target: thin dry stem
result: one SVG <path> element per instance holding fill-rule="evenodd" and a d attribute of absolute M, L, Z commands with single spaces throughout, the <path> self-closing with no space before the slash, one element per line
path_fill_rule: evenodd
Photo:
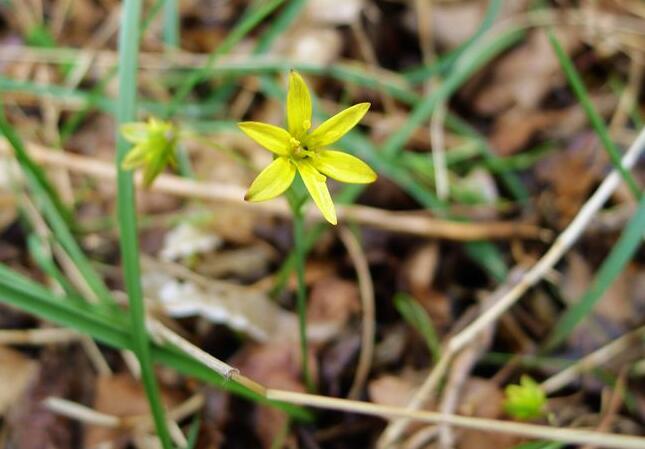
<path fill-rule="evenodd" d="M 437 387 L 443 378 L 446 372 L 459 352 L 453 348 L 448 343 L 445 347 L 438 362 L 433 368 L 421 387 L 417 390 L 407 406 L 408 410 L 417 410 L 421 408 L 435 396 Z M 403 418 L 391 422 L 386 428 L 379 439 L 377 447 L 382 448 L 388 448 L 394 444 L 405 431 L 410 421 L 409 419 Z M 525 271 L 521 267 L 516 267 L 510 273 L 506 282 L 500 286 L 491 294 L 482 300 L 483 310 L 487 310 L 494 306 L 509 290 L 513 282 Z"/>
<path fill-rule="evenodd" d="M 151 334 L 160 341 L 169 343 L 203 364 L 212 370 L 218 373 L 229 380 L 238 370 L 223 362 L 197 347 L 165 326 L 157 320 L 149 318 L 147 322 L 148 329 Z"/>
<path fill-rule="evenodd" d="M 550 238 L 550 232 L 533 225 L 525 223 L 505 222 L 467 223 L 433 218 L 424 213 L 409 213 L 393 212 L 365 206 L 353 205 L 337 205 L 337 214 L 340 222 L 353 222 L 390 231 L 432 238 L 466 241 L 515 238 L 544 239 Z M 201 182 L 162 173 L 155 181 L 151 190 L 189 198 L 207 200 L 230 204 L 250 210 L 259 211 L 286 218 L 291 218 L 288 206 L 284 200 L 280 198 L 269 202 L 251 203 L 243 201 L 245 188 L 233 185 L 210 182 Z M 28 144 L 27 147 L 31 155 L 37 162 L 50 166 L 67 167 L 69 170 L 107 180 L 114 180 L 116 176 L 111 163 L 101 161 L 97 159 L 52 150 L 36 144 Z M 0 152 L 11 155 L 9 147 L 5 140 L 0 140 Z M 317 221 L 324 220 L 318 211 L 314 209 L 307 217 Z M 138 175 L 137 182 L 141 183 Z"/>
<path fill-rule="evenodd" d="M 645 438 L 624 435 L 604 433 L 582 429 L 559 428 L 546 426 L 455 415 L 426 411 L 418 411 L 397 407 L 343 399 L 272 389 L 268 389 L 267 398 L 273 400 L 325 409 L 357 413 L 384 418 L 404 418 L 433 424 L 444 423 L 459 427 L 484 431 L 501 433 L 562 442 L 569 444 L 596 444 L 603 447 L 619 449 L 642 449 L 645 445 Z"/>
<path fill-rule="evenodd" d="M 635 330 L 626 334 L 582 358 L 578 362 L 543 381 L 540 387 L 548 394 L 553 393 L 565 387 L 576 380 L 581 374 L 611 360 L 619 354 L 635 345 L 641 344 L 645 338 L 645 325 Z"/>
<path fill-rule="evenodd" d="M 349 398 L 354 399 L 358 398 L 370 372 L 374 350 L 375 328 L 375 321 L 374 288 L 367 260 L 359 242 L 355 235 L 348 228 L 342 227 L 340 231 L 339 235 L 348 252 L 356 271 L 358 280 L 362 309 L 362 319 L 361 348 L 358 363 L 353 382 L 348 395 Z"/>
<path fill-rule="evenodd" d="M 445 145 L 444 124 L 447 106 L 443 101 L 438 106 L 436 110 L 432 115 L 430 130 L 430 136 L 432 147 L 432 157 L 434 165 L 435 182 L 437 195 L 441 200 L 446 200 L 449 195 L 449 180 L 445 152 Z"/>
<path fill-rule="evenodd" d="M 125 423 L 120 417 L 99 412 L 93 409 L 77 403 L 62 398 L 54 397 L 49 397 L 42 402 L 49 410 L 60 415 L 77 420 L 81 422 L 98 426 L 112 428 L 122 427 Z"/>
<path fill-rule="evenodd" d="M 77 341 L 83 336 L 77 332 L 69 329 L 59 328 L 45 328 L 43 329 L 11 330 L 0 330 L 0 345 L 33 345 L 64 344 Z"/>
<path fill-rule="evenodd" d="M 620 174 L 614 169 L 584 205 L 573 220 L 557 239 L 547 252 L 520 280 L 504 297 L 461 332 L 451 339 L 449 346 L 454 352 L 458 351 L 475 338 L 484 329 L 494 322 L 507 310 L 530 288 L 543 278 L 554 266 L 580 236 L 593 217 L 612 194 L 621 182 Z M 645 148 L 645 128 L 643 130 L 622 159 L 623 166 L 627 169 L 631 168 Z"/>

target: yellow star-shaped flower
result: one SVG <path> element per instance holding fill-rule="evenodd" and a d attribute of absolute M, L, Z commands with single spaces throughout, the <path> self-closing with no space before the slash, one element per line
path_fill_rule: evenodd
<path fill-rule="evenodd" d="M 336 142 L 359 122 L 370 107 L 370 103 L 361 103 L 348 108 L 328 119 L 311 132 L 312 106 L 309 91 L 302 77 L 294 70 L 290 74 L 286 108 L 287 116 L 288 130 L 269 124 L 258 122 L 242 122 L 238 124 L 241 130 L 252 139 L 276 155 L 276 159 L 262 171 L 252 183 L 245 197 L 249 201 L 262 201 L 272 199 L 286 191 L 292 183 L 297 171 L 300 175 L 309 193 L 327 221 L 333 224 L 337 223 L 335 208 L 326 184 L 326 175 L 341 182 L 362 184 L 374 182 L 377 177 L 376 173 L 365 163 L 352 155 L 326 147 Z"/>
<path fill-rule="evenodd" d="M 149 187 L 157 176 L 169 165 L 173 167 L 177 166 L 176 155 L 176 148 L 179 136 L 177 128 L 170 122 L 151 118 L 146 122 L 138 122 L 126 123 L 121 126 L 121 133 L 126 140 L 134 145 L 124 158 L 122 165 L 123 170 L 130 170 L 141 168 L 143 173 L 143 183 L 145 187 Z"/>

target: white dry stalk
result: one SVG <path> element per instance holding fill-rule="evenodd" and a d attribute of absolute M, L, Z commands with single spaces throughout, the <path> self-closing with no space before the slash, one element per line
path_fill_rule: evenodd
<path fill-rule="evenodd" d="M 34 345 L 59 344 L 69 343 L 80 339 L 82 335 L 75 331 L 62 328 L 44 328 L 42 329 L 10 330 L 0 330 L 0 345 Z"/>
<path fill-rule="evenodd" d="M 80 341 L 83 348 L 94 367 L 97 373 L 101 376 L 108 376 L 112 375 L 112 371 L 110 367 L 102 353 L 97 343 L 91 338 L 87 336 L 83 336 Z"/>
<path fill-rule="evenodd" d="M 355 267 L 357 275 L 362 308 L 362 318 L 361 349 L 359 357 L 358 364 L 348 397 L 352 399 L 357 399 L 370 373 L 374 350 L 375 328 L 375 322 L 374 287 L 367 260 L 359 242 L 355 235 L 348 228 L 342 227 L 339 234 L 343 243 L 344 244 Z"/>
<path fill-rule="evenodd" d="M 613 359 L 618 354 L 635 345 L 642 344 L 642 340 L 645 339 L 645 325 L 633 331 L 628 333 L 582 358 L 573 365 L 548 378 L 541 384 L 541 388 L 548 394 L 555 392 L 566 386 L 575 380 L 579 375 Z"/>
<path fill-rule="evenodd" d="M 431 118 L 430 135 L 432 150 L 432 157 L 434 168 L 436 190 L 438 198 L 442 200 L 447 200 L 449 193 L 449 180 L 445 152 L 445 140 L 444 125 L 446 113 L 446 104 L 442 101 L 437 107 Z"/>
<path fill-rule="evenodd" d="M 337 214 L 340 221 L 357 223 L 385 230 L 427 237 L 464 241 L 513 238 L 544 239 L 550 238 L 550 233 L 531 224 L 505 221 L 493 222 L 469 223 L 435 218 L 423 213 L 396 212 L 360 205 L 337 205 Z M 242 200 L 247 189 L 240 186 L 221 183 L 199 181 L 161 173 L 150 189 L 182 197 L 193 198 L 230 204 L 248 210 L 266 213 L 290 219 L 291 215 L 287 202 L 280 198 L 270 202 L 250 203 Z M 112 164 L 94 158 L 58 151 L 36 144 L 28 143 L 27 148 L 31 156 L 39 163 L 52 167 L 65 167 L 71 171 L 113 181 L 117 178 Z M 9 144 L 0 137 L 0 154 L 12 154 Z M 314 209 L 306 218 L 318 221 L 324 219 Z M 139 173 L 134 179 L 140 184 L 141 178 Z"/>
<path fill-rule="evenodd" d="M 400 407 L 301 393 L 280 390 L 268 389 L 266 395 L 268 399 L 324 409 L 355 413 L 384 418 L 404 418 L 427 423 L 438 424 L 442 423 L 458 427 L 488 432 L 493 432 L 561 442 L 569 444 L 592 444 L 608 448 L 619 449 L 645 449 L 645 438 L 627 435 L 606 433 L 583 429 L 558 428 L 548 426 L 457 415 L 437 412 L 412 410 Z"/>
<path fill-rule="evenodd" d="M 153 338 L 169 343 L 188 355 L 197 360 L 212 370 L 218 373 L 227 379 L 231 379 L 234 374 L 239 373 L 239 371 L 222 361 L 214 357 L 191 343 L 168 328 L 158 321 L 153 319 L 148 318 L 147 325 L 149 331 Z"/>
<path fill-rule="evenodd" d="M 495 321 L 507 310 L 530 288 L 542 279 L 555 265 L 580 236 L 593 217 L 608 199 L 621 182 L 621 176 L 615 168 L 582 207 L 574 219 L 556 240 L 544 256 L 529 270 L 524 274 L 520 280 L 508 293 L 461 332 L 449 341 L 449 348 L 454 352 L 458 351 L 475 338 L 478 334 Z M 621 162 L 626 171 L 631 169 L 645 148 L 645 127 L 630 147 Z"/>
<path fill-rule="evenodd" d="M 61 398 L 50 396 L 43 401 L 44 406 L 51 411 L 57 414 L 85 423 L 108 428 L 117 428 L 123 426 L 123 420 L 116 416 L 102 413 L 83 405 Z"/>
<path fill-rule="evenodd" d="M 543 257 L 529 270 L 523 273 L 513 287 L 488 309 L 457 335 L 450 339 L 440 360 L 424 383 L 415 394 L 407 406 L 407 410 L 418 410 L 426 403 L 455 354 L 465 347 L 484 330 L 495 322 L 530 288 L 546 275 L 580 236 L 593 217 L 616 189 L 621 181 L 620 173 L 615 169 L 605 179 L 594 193 L 583 206 L 570 224 L 562 233 Z M 389 424 L 384 431 L 379 442 L 379 447 L 387 447 L 400 438 L 408 424 L 406 420 L 397 420 Z M 645 127 L 630 147 L 622 159 L 622 165 L 627 169 L 631 168 L 645 148 Z"/>

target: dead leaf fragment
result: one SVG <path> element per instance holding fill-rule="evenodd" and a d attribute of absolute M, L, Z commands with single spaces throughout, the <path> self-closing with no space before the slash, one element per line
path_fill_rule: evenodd
<path fill-rule="evenodd" d="M 97 379 L 95 396 L 93 404 L 93 408 L 99 412 L 118 417 L 129 417 L 146 416 L 150 414 L 149 404 L 141 383 L 132 378 L 128 373 L 111 376 L 101 377 Z M 91 425 L 87 425 L 85 430 L 84 447 L 94 447 L 101 443 L 109 441 L 113 442 L 115 448 L 126 448 L 131 436 L 130 431 L 123 429 L 114 429 Z M 176 394 L 171 394 L 167 391 L 162 390 L 162 400 L 168 409 L 180 403 L 180 397 Z"/>
<path fill-rule="evenodd" d="M 34 379 L 38 369 L 38 363 L 19 352 L 4 346 L 0 346 L 0 416 L 4 415 L 7 411 L 22 395 L 28 386 Z"/>

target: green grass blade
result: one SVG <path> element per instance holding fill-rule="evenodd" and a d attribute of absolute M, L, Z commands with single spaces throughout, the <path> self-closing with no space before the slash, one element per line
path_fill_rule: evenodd
<path fill-rule="evenodd" d="M 122 162 L 131 147 L 118 130 L 123 123 L 135 120 L 137 88 L 139 33 L 139 21 L 142 4 L 141 0 L 125 0 L 119 38 L 119 95 L 116 114 L 117 132 L 117 155 L 116 159 L 117 177 L 117 210 L 120 234 L 120 243 L 123 271 L 131 318 L 131 328 L 134 351 L 140 363 L 141 377 L 149 403 L 158 436 L 164 449 L 172 449 L 172 444 L 166 421 L 165 414 L 152 363 L 148 333 L 145 322 L 146 314 L 140 278 L 139 251 L 134 183 L 131 172 L 121 169 Z"/>
<path fill-rule="evenodd" d="M 622 165 L 620 153 L 610 136 L 606 124 L 594 106 L 585 87 L 583 82 L 572 61 L 562 47 L 552 30 L 547 32 L 550 43 L 555 52 L 561 67 L 571 87 L 584 110 L 586 115 L 612 162 L 637 200 L 641 197 L 641 192 L 636 181 L 628 170 Z"/>
<path fill-rule="evenodd" d="M 60 131 L 61 146 L 70 137 L 80 125 L 86 117 L 100 101 L 104 99 L 104 91 L 117 73 L 118 65 L 113 65 L 91 91 L 87 102 L 82 109 L 73 113 L 68 120 L 65 121 Z M 161 11 L 164 0 L 157 0 L 141 25 L 141 33 L 142 35 L 148 28 L 157 14 Z"/>
<path fill-rule="evenodd" d="M 64 275 L 60 271 L 51 255 L 44 247 L 44 244 L 36 234 L 32 233 L 27 238 L 27 245 L 30 255 L 43 272 L 58 283 L 63 289 L 68 296 L 78 296 L 79 294 L 74 287 Z"/>
<path fill-rule="evenodd" d="M 179 0 L 164 0 L 163 19 L 163 40 L 166 46 L 170 48 L 178 48 L 180 44 L 180 23 L 179 4 Z"/>
<path fill-rule="evenodd" d="M 226 54 L 253 29 L 260 23 L 279 6 L 285 1 L 283 0 L 269 0 L 259 6 L 238 24 L 231 31 L 214 52 L 210 54 L 204 66 L 188 75 L 171 100 L 164 114 L 165 118 L 172 117 L 179 106 L 197 84 L 207 78 L 213 67 L 221 55 Z"/>
<path fill-rule="evenodd" d="M 405 293 L 397 293 L 394 298 L 394 304 L 396 308 L 402 316 L 415 330 L 421 334 L 435 362 L 439 360 L 441 353 L 441 348 L 439 338 L 432 322 L 425 309 L 418 303 L 416 299 Z"/>
<path fill-rule="evenodd" d="M 413 83 L 420 83 L 424 82 L 429 78 L 435 75 L 443 75 L 447 74 L 453 69 L 454 65 L 463 53 L 480 39 L 491 27 L 499 14 L 502 4 L 502 0 L 491 0 L 488 6 L 483 19 L 478 28 L 472 36 L 456 48 L 445 55 L 441 56 L 437 62 L 430 65 L 426 65 L 413 69 L 407 70 L 405 74 L 406 79 Z"/>
<path fill-rule="evenodd" d="M 108 316 L 85 302 L 57 296 L 41 285 L 0 264 L 0 302 L 9 304 L 38 317 L 69 328 L 74 329 L 110 346 L 120 349 L 133 350 L 133 342 L 128 329 L 128 318 L 122 310 L 116 315 Z M 193 377 L 235 394 L 257 402 L 277 407 L 289 413 L 292 417 L 302 420 L 309 420 L 311 415 L 300 407 L 269 401 L 235 382 L 226 380 L 220 375 L 195 360 L 173 348 L 154 345 L 151 354 L 153 359 L 170 367 L 185 375 Z"/>
<path fill-rule="evenodd" d="M 103 281 L 92 268 L 91 264 L 75 240 L 67 225 L 67 221 L 60 212 L 61 208 L 53 189 L 48 182 L 44 173 L 35 163 L 27 153 L 23 143 L 11 125 L 7 122 L 2 110 L 0 108 L 0 131 L 7 139 L 14 150 L 17 159 L 25 176 L 28 185 L 33 195 L 35 203 L 43 214 L 56 238 L 74 263 L 92 291 L 106 307 L 112 307 L 113 303 L 111 295 Z"/>
<path fill-rule="evenodd" d="M 566 340 L 576 326 L 588 316 L 602 296 L 621 273 L 642 243 L 645 231 L 645 196 L 641 200 L 635 214 L 629 221 L 617 242 L 606 259 L 605 259 L 592 282 L 591 286 L 574 306 L 569 309 L 562 315 L 544 345 L 546 351 L 551 350 Z"/>
<path fill-rule="evenodd" d="M 478 70 L 493 59 L 518 41 L 524 36 L 523 32 L 516 30 L 511 30 L 480 46 L 474 46 L 462 54 L 454 69 L 437 89 L 433 90 L 420 102 L 415 106 L 404 124 L 386 140 L 381 149 L 382 153 L 389 158 L 393 157 L 400 151 L 411 136 L 431 115 L 439 104 L 445 101 L 467 80 Z"/>

